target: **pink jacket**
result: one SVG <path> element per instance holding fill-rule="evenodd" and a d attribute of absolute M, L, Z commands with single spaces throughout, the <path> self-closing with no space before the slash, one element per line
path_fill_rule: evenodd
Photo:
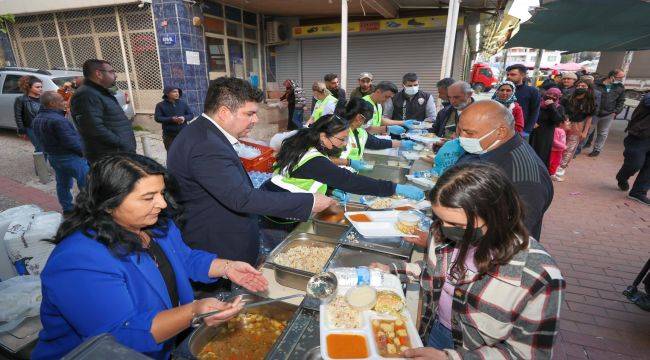
<path fill-rule="evenodd" d="M 566 134 L 565 130 L 559 127 L 556 127 L 554 133 L 554 138 L 552 146 L 552 150 L 555 151 L 561 151 L 566 149 L 567 148 L 566 141 Z"/>

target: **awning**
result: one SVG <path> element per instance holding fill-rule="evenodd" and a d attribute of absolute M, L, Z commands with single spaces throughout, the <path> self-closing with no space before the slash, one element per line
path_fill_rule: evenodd
<path fill-rule="evenodd" d="M 521 24 L 519 30 L 506 45 L 507 48 L 520 47 L 554 50 L 562 50 L 570 52 L 591 51 L 621 51 L 650 49 L 650 2 L 642 0 L 562 0 L 560 1 L 544 1 L 542 5 L 528 22 Z"/>

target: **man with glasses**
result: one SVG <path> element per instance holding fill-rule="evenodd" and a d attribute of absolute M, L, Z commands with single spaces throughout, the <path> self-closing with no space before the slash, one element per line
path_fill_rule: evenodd
<path fill-rule="evenodd" d="M 76 92 L 71 99 L 70 107 L 73 120 L 81 135 L 84 145 L 84 155 L 91 164 L 105 154 L 120 152 L 136 152 L 136 143 L 131 123 L 116 99 L 109 89 L 115 85 L 117 77 L 116 73 L 110 63 L 104 60 L 90 59 L 83 63 L 84 84 Z"/>
<path fill-rule="evenodd" d="M 611 125 L 616 115 L 623 111 L 625 100 L 625 89 L 623 82 L 626 73 L 620 69 L 614 69 L 608 73 L 607 77 L 594 83 L 595 89 L 601 92 L 601 97 L 598 115 L 593 117 L 592 122 L 596 138 L 594 142 L 594 146 L 592 151 L 588 156 L 593 157 L 598 156 L 602 150 L 606 141 Z"/>

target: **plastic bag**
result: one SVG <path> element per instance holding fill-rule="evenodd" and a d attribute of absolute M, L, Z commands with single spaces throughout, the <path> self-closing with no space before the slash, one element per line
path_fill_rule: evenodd
<path fill-rule="evenodd" d="M 29 275 L 24 276 L 17 276 L 6 281 L 0 282 L 0 332 L 10 331 L 19 325 L 24 319 L 35 316 L 39 314 L 40 306 L 42 300 L 41 283 L 39 276 Z"/>
<path fill-rule="evenodd" d="M 54 244 L 42 240 L 52 239 L 55 235 L 61 222 L 62 218 L 61 214 L 57 212 L 44 212 L 35 214 L 30 217 L 17 219 L 11 223 L 4 237 L 5 243 L 10 260 L 14 263 L 23 261 L 26 269 L 27 273 L 35 275 L 40 274 L 50 254 L 54 248 Z"/>

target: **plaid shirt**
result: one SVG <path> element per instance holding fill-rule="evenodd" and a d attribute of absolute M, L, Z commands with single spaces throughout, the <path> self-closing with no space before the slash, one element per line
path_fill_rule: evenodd
<path fill-rule="evenodd" d="M 498 267 L 496 271 L 481 277 L 468 269 L 464 278 L 454 283 L 452 311 L 452 334 L 456 349 L 445 349 L 449 359 L 551 359 L 554 340 L 559 328 L 559 319 L 565 281 L 553 259 L 537 241 L 531 238 L 528 247 L 514 256 L 509 263 Z M 393 270 L 403 281 L 418 278 L 429 302 L 421 323 L 420 334 L 425 342 L 434 320 L 444 281 L 453 263 L 453 246 L 435 252 L 435 256 L 427 256 L 426 261 L 415 263 L 403 263 L 393 264 Z"/>

